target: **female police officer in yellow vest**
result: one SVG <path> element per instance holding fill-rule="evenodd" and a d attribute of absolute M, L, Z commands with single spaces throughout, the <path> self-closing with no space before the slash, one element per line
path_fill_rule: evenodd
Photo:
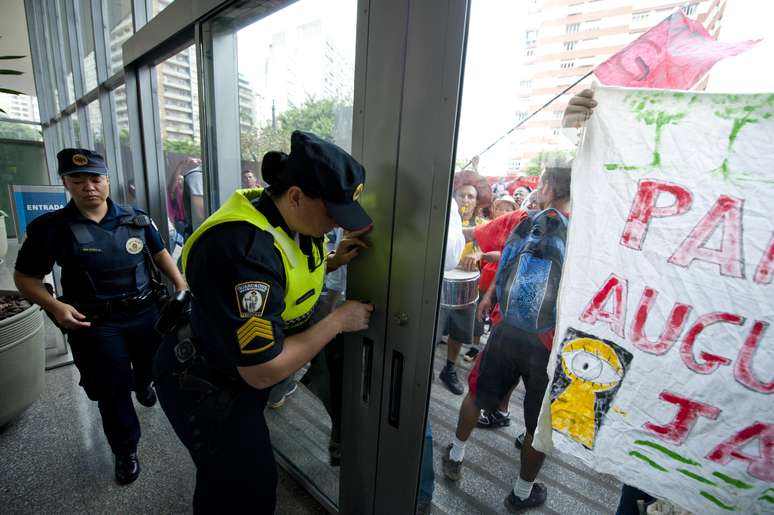
<path fill-rule="evenodd" d="M 197 465 L 197 482 L 193 501 L 195 513 L 223 512 L 273 513 L 275 505 L 276 469 L 263 412 L 271 387 L 299 369 L 339 333 L 367 329 L 372 305 L 350 300 L 314 326 L 307 323 L 322 288 L 324 273 L 350 261 L 365 244 L 356 237 L 370 230 L 371 220 L 357 201 L 364 186 L 365 169 L 342 149 L 309 133 L 293 132 L 290 155 L 270 151 L 264 158 L 261 171 L 270 188 L 239 190 L 192 234 L 183 249 L 183 268 L 191 290 L 190 341 L 185 338 L 185 329 L 166 341 L 156 358 L 157 388 L 161 405 Z M 323 236 L 336 225 L 355 232 L 335 252 L 325 256 Z"/>

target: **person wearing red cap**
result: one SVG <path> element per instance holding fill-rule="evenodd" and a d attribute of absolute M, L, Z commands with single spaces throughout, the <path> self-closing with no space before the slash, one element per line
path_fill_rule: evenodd
<path fill-rule="evenodd" d="M 183 269 L 191 287 L 190 321 L 166 338 L 156 358 L 157 388 L 161 405 L 198 469 L 193 503 L 194 513 L 273 513 L 276 501 L 276 466 L 263 412 L 272 386 L 286 379 L 312 359 L 339 333 L 366 330 L 374 306 L 350 299 L 314 325 L 309 319 L 323 288 L 324 274 L 350 262 L 366 245 L 360 238 L 371 229 L 371 220 L 358 201 L 365 183 L 365 169 L 344 150 L 310 133 L 296 131 L 292 134 L 290 155 L 272 151 L 263 156 L 262 175 L 269 188 L 238 190 L 187 239 L 182 256 Z M 331 254 L 324 251 L 324 235 L 337 225 L 351 232 Z"/>

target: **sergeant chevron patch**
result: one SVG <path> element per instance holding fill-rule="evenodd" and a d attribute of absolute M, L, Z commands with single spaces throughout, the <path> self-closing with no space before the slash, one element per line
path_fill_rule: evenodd
<path fill-rule="evenodd" d="M 271 322 L 256 316 L 253 316 L 244 323 L 236 332 L 240 348 L 242 353 L 256 353 L 264 351 L 274 345 L 274 341 L 273 328 Z M 257 337 L 266 340 L 272 340 L 269 344 L 256 349 L 246 348 Z"/>

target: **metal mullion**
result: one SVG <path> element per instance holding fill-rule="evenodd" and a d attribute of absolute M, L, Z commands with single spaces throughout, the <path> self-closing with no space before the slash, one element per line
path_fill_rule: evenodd
<path fill-rule="evenodd" d="M 57 152 L 56 148 L 58 143 L 56 140 L 56 126 L 51 126 L 47 127 L 44 127 L 43 132 L 44 148 L 48 165 L 49 184 L 59 184 L 59 179 L 57 171 L 58 167 L 58 164 L 56 156 Z"/>
<path fill-rule="evenodd" d="M 39 11 L 43 11 L 42 17 L 36 15 L 38 41 L 42 38 L 43 44 L 40 48 L 40 54 L 43 58 L 42 61 L 44 81 L 42 90 L 44 94 L 43 97 L 48 103 L 47 116 L 51 121 L 57 116 L 58 110 L 56 103 L 54 102 L 55 96 L 50 94 L 50 91 L 45 91 L 49 88 L 53 89 L 54 84 L 53 67 L 49 50 L 51 47 L 51 42 L 45 19 L 46 17 L 45 0 L 41 0 L 37 5 Z"/>
<path fill-rule="evenodd" d="M 37 94 L 39 89 L 41 93 L 45 92 L 45 74 L 41 66 L 44 59 L 41 53 L 41 49 L 39 43 L 38 17 L 35 13 L 33 0 L 25 0 L 25 11 L 27 14 L 26 19 L 30 49 L 32 56 L 32 62 L 33 76 L 35 81 L 41 122 L 50 120 L 52 111 L 49 101 L 48 95 Z"/>
<path fill-rule="evenodd" d="M 133 26 L 134 32 L 137 32 L 140 28 L 146 24 L 152 12 L 152 6 L 150 0 L 131 0 L 132 4 L 133 22 Z"/>
<path fill-rule="evenodd" d="M 124 82 L 124 73 L 123 69 L 121 69 L 106 79 L 102 85 L 105 89 L 113 90 L 121 86 Z"/>
<path fill-rule="evenodd" d="M 166 242 L 169 233 L 166 212 L 166 203 L 165 164 L 160 127 L 160 115 L 158 107 L 156 75 L 151 65 L 144 65 L 137 68 L 140 119 L 144 152 L 144 164 L 146 172 L 148 199 L 148 208 L 152 217 L 156 220 L 163 238 Z"/>
<path fill-rule="evenodd" d="M 79 122 L 80 141 L 82 147 L 93 148 L 93 145 L 89 145 L 89 139 L 90 141 L 89 133 L 90 135 L 89 127 L 90 129 L 88 114 L 88 110 L 87 105 L 79 104 L 77 108 L 76 114 L 78 118 Z"/>
<path fill-rule="evenodd" d="M 149 199 L 147 174 L 155 173 L 155 167 L 147 167 L 146 162 L 146 153 L 143 148 L 143 131 L 141 125 L 141 113 L 140 106 L 138 73 L 135 68 L 125 69 L 125 87 L 130 140 L 129 141 L 131 155 L 133 156 L 133 176 L 135 181 L 136 197 L 136 203 L 140 206 L 147 208 Z M 160 219 L 156 217 L 162 223 L 165 217 Z M 152 218 L 155 213 L 151 212 Z"/>
<path fill-rule="evenodd" d="M 75 46 L 71 48 L 71 53 L 74 53 L 74 68 L 77 64 L 80 81 L 74 84 L 76 95 L 79 98 L 85 94 L 87 89 L 85 78 L 86 71 L 84 63 L 85 59 L 83 36 L 83 30 L 80 16 L 75 3 L 78 0 L 72 0 L 72 4 L 74 16 L 73 18 L 74 30 L 73 30 L 75 41 Z M 75 81 L 75 73 L 74 78 Z"/>
<path fill-rule="evenodd" d="M 69 89 L 67 86 L 67 64 L 65 52 L 66 45 L 64 44 L 65 30 L 64 30 L 66 21 L 63 17 L 58 0 L 50 0 L 52 3 L 54 18 L 53 22 L 55 27 L 55 36 L 57 43 L 55 50 L 55 61 L 58 65 L 57 78 L 59 82 L 60 91 L 59 95 L 60 101 L 60 107 L 70 105 L 75 99 L 69 97 Z"/>
<path fill-rule="evenodd" d="M 83 60 L 79 49 L 82 49 L 82 43 L 80 39 L 81 30 L 80 19 L 75 8 L 74 0 L 63 0 L 66 8 L 66 17 L 70 30 L 67 31 L 67 36 L 69 40 L 70 55 L 75 98 L 78 99 L 85 93 L 84 74 Z"/>
<path fill-rule="evenodd" d="M 61 33 L 57 4 L 56 0 L 47 0 L 45 9 L 49 30 L 49 47 L 51 54 L 51 62 L 53 66 L 53 71 L 54 79 L 57 83 L 57 94 L 59 101 L 59 110 L 61 111 L 63 107 L 69 104 L 68 94 L 65 77 L 66 75 L 63 62 L 63 41 Z"/>
<path fill-rule="evenodd" d="M 98 86 L 107 80 L 109 72 L 109 60 L 107 28 L 103 14 L 103 0 L 91 0 L 92 23 L 94 39 L 96 69 L 97 73 L 97 82 Z"/>
<path fill-rule="evenodd" d="M 84 132 L 80 133 L 83 137 L 85 133 L 85 138 L 81 142 L 84 148 L 95 149 L 95 144 L 92 127 L 91 126 L 91 119 L 89 111 L 88 103 L 84 104 L 83 103 L 82 118 L 84 125 Z"/>
<path fill-rule="evenodd" d="M 105 148 L 105 157 L 107 162 L 111 184 L 111 195 L 115 198 L 121 198 L 123 201 L 123 189 L 121 188 L 124 184 L 120 161 L 120 149 L 114 105 L 111 96 L 112 92 L 102 88 L 99 97 L 99 105 L 101 113 L 102 125 L 102 131 Z M 122 194 L 117 195 L 118 191 Z"/>

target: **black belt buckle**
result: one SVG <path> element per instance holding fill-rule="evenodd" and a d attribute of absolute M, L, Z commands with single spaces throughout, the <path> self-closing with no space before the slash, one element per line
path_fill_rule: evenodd
<path fill-rule="evenodd" d="M 174 353 L 177 360 L 181 363 L 186 363 L 191 360 L 195 357 L 197 353 L 191 339 L 187 338 L 179 342 L 175 345 L 174 349 Z"/>

